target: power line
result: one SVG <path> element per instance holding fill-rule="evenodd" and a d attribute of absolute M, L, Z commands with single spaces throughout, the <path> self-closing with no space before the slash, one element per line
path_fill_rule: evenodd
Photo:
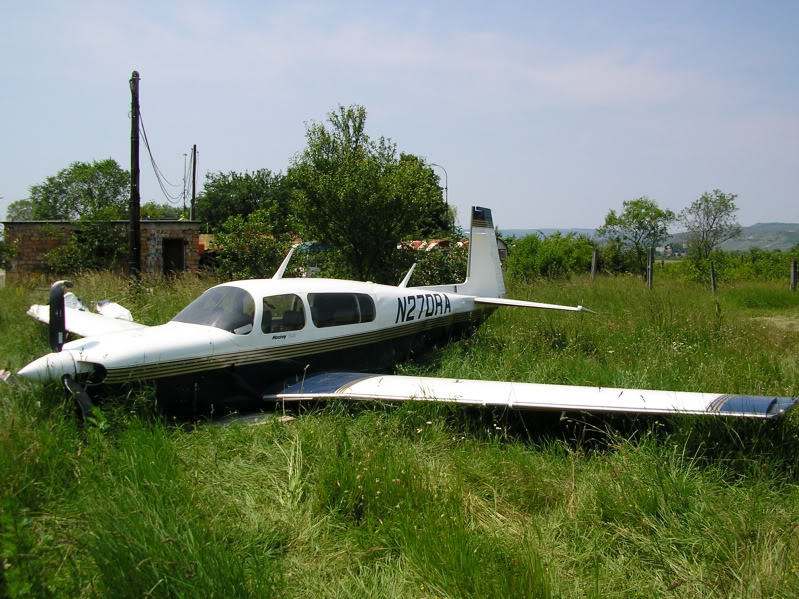
<path fill-rule="evenodd" d="M 139 115 L 140 125 L 144 140 L 148 150 L 150 156 L 153 163 L 154 168 L 159 176 L 168 184 L 173 187 L 180 187 L 180 185 L 172 183 L 167 179 L 161 170 L 156 164 L 152 153 L 150 147 L 146 132 L 141 114 L 139 110 Z"/>
<path fill-rule="evenodd" d="M 170 194 L 164 183 L 176 188 L 180 188 L 180 185 L 172 183 L 165 177 L 155 161 L 149 142 L 141 115 L 141 111 L 139 110 L 140 131 L 149 155 L 151 164 L 153 168 L 156 179 L 163 194 L 169 203 L 174 204 L 178 204 L 182 197 L 179 191 L 174 195 Z"/>

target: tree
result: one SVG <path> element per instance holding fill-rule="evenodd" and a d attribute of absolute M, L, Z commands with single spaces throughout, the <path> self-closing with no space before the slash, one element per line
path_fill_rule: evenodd
<path fill-rule="evenodd" d="M 633 264 L 636 270 L 642 273 L 646 271 L 647 253 L 648 248 L 654 248 L 667 239 L 669 226 L 675 221 L 675 215 L 670 209 L 662 210 L 655 201 L 644 196 L 636 199 L 623 202 L 623 211 L 618 215 L 615 210 L 610 210 L 606 217 L 604 225 L 597 229 L 597 234 L 603 237 L 607 237 L 614 241 L 633 255 Z"/>
<path fill-rule="evenodd" d="M 295 191 L 296 210 L 305 238 L 327 243 L 338 258 L 341 274 L 381 282 L 394 282 L 397 270 L 392 266 L 399 242 L 404 239 L 427 236 L 447 236 L 454 230 L 454 220 L 443 198 L 437 175 L 421 158 L 408 154 L 397 155 L 396 144 L 383 137 L 373 140 L 365 133 L 366 111 L 362 106 L 353 105 L 348 107 L 341 106 L 328 114 L 327 124 L 311 123 L 306 126 L 307 147 L 295 159 L 287 174 Z"/>
<path fill-rule="evenodd" d="M 741 231 L 736 215 L 738 209 L 735 202 L 738 194 L 728 194 L 716 189 L 711 192 L 706 192 L 689 206 L 680 212 L 679 219 L 686 230 L 686 244 L 695 258 L 699 260 L 706 258 L 722 243 L 739 235 Z"/>
<path fill-rule="evenodd" d="M 287 253 L 291 242 L 289 234 L 274 234 L 273 227 L 277 207 L 258 209 L 246 216 L 234 215 L 229 217 L 215 237 L 215 243 L 218 248 L 219 274 L 231 279 L 240 279 L 263 278 L 272 276 Z"/>
<path fill-rule="evenodd" d="M 55 175 L 47 178 L 44 183 L 30 186 L 31 215 L 34 220 L 76 220 L 80 218 L 93 218 L 97 215 L 119 219 L 126 218 L 129 196 L 130 175 L 117 164 L 115 160 L 109 158 L 99 162 L 95 161 L 91 163 L 75 162 Z"/>
<path fill-rule="evenodd" d="M 140 215 L 141 219 L 178 219 L 184 216 L 184 210 L 182 206 L 169 205 L 156 203 L 155 201 L 150 201 L 140 206 Z"/>
<path fill-rule="evenodd" d="M 6 220 L 11 221 L 28 221 L 33 219 L 33 208 L 31 200 L 24 199 L 26 200 L 19 200 L 12 203 L 7 207 Z"/>
<path fill-rule="evenodd" d="M 213 173 L 207 174 L 203 191 L 198 197 L 196 203 L 198 219 L 208 224 L 209 228 L 215 231 L 220 230 L 224 222 L 233 215 L 246 216 L 260 209 L 268 209 L 274 218 L 272 229 L 283 233 L 291 228 L 289 221 L 291 198 L 291 192 L 282 173 L 273 173 L 267 169 L 260 169 L 252 173 L 247 172 Z"/>

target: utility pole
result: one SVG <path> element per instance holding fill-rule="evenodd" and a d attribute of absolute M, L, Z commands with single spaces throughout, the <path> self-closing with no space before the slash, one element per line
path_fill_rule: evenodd
<path fill-rule="evenodd" d="M 195 208 L 196 184 L 196 176 L 197 154 L 197 147 L 194 143 L 192 150 L 192 194 L 191 198 L 190 219 L 192 221 L 196 219 Z"/>
<path fill-rule="evenodd" d="M 138 279 L 140 275 L 141 268 L 140 233 L 140 179 L 139 156 L 139 75 L 138 71 L 133 71 L 129 82 L 131 93 L 131 175 L 129 209 L 130 222 L 129 227 L 129 251 L 128 274 Z"/>
<path fill-rule="evenodd" d="M 183 153 L 184 160 L 183 183 L 183 194 L 182 192 L 183 203 L 181 216 L 184 217 L 186 209 L 187 189 L 187 171 L 186 167 L 187 153 Z"/>

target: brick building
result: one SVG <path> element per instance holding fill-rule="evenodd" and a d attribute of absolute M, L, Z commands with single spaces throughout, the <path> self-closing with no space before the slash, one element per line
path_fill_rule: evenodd
<path fill-rule="evenodd" d="M 141 267 L 143 273 L 158 275 L 198 269 L 200 256 L 199 239 L 200 222 L 196 221 L 158 220 L 146 220 L 140 222 L 141 242 Z M 79 225 L 64 221 L 13 221 L 4 223 L 4 237 L 7 242 L 15 242 L 18 248 L 17 255 L 8 272 L 19 274 L 41 272 L 44 255 L 71 237 L 73 233 L 79 232 Z M 127 238 L 129 221 L 112 221 Z"/>

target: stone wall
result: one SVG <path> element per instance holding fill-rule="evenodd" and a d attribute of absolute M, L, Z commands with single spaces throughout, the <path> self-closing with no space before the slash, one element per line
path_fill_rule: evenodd
<path fill-rule="evenodd" d="M 44 254 L 70 239 L 71 235 L 78 227 L 71 223 L 60 221 L 15 221 L 3 223 L 5 240 L 16 244 L 18 249 L 16 258 L 9 269 L 9 273 L 25 274 L 43 271 Z M 171 221 L 149 220 L 140 222 L 141 232 L 141 248 L 142 272 L 155 275 L 164 275 L 163 244 L 164 239 L 181 239 L 183 243 L 184 266 L 186 270 L 198 270 L 200 257 L 199 242 L 199 231 L 200 223 L 196 221 Z M 127 239 L 128 221 L 113 221 L 123 230 Z"/>
<path fill-rule="evenodd" d="M 199 223 L 192 221 L 142 221 L 141 226 L 141 243 L 142 271 L 154 274 L 164 274 L 163 240 L 167 239 L 180 239 L 184 241 L 184 258 L 186 270 L 194 271 L 198 269 L 200 257 L 199 240 Z"/>

